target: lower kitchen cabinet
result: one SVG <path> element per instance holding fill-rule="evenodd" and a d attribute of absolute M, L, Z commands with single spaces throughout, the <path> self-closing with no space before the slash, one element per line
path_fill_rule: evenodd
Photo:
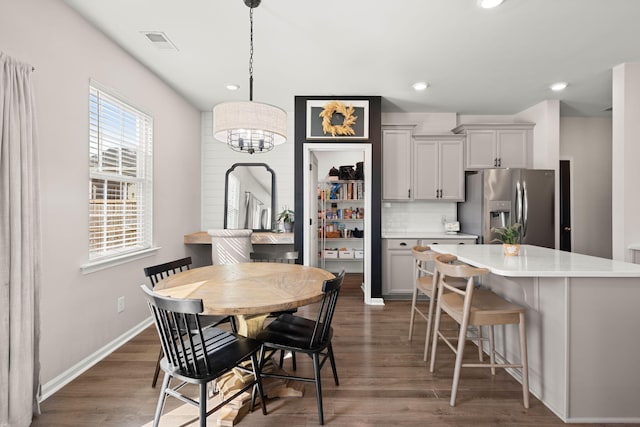
<path fill-rule="evenodd" d="M 426 246 L 441 244 L 476 244 L 476 238 L 471 238 L 459 237 L 461 238 L 445 239 L 383 239 L 382 276 L 382 289 L 383 297 L 390 299 L 411 299 L 413 290 L 413 273 L 414 263 L 412 249 L 415 245 Z"/>
<path fill-rule="evenodd" d="M 383 239 L 383 258 L 382 273 L 383 277 L 382 288 L 383 295 L 392 297 L 399 295 L 411 294 L 413 290 L 413 261 L 412 248 L 418 244 L 418 239 Z"/>

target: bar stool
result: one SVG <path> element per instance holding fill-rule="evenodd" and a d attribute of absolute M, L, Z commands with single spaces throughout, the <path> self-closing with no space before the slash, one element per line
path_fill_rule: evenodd
<path fill-rule="evenodd" d="M 437 253 L 431 250 L 429 246 L 414 246 L 412 249 L 415 263 L 413 279 L 414 281 L 414 286 L 412 299 L 411 314 L 409 326 L 409 341 L 411 341 L 413 333 L 415 317 L 416 313 L 424 319 L 427 323 L 423 360 L 426 362 L 427 358 L 432 327 L 434 304 L 436 297 L 435 286 L 437 279 L 434 274 L 433 267 Z M 428 307 L 425 312 L 418 304 L 417 298 L 419 292 L 428 297 Z M 462 279 L 452 279 L 451 283 L 461 287 L 466 286 L 466 280 Z"/>
<path fill-rule="evenodd" d="M 436 255 L 435 261 L 438 278 L 438 294 L 431 359 L 430 372 L 434 371 L 438 338 L 442 339 L 456 355 L 450 405 L 454 407 L 462 367 L 488 367 L 495 376 L 495 367 L 508 368 L 522 368 L 522 384 L 524 407 L 529 408 L 528 372 L 525 315 L 525 308 L 509 302 L 487 289 L 474 289 L 474 276 L 481 276 L 489 273 L 489 269 L 473 267 L 465 264 L 451 264 L 458 258 L 448 254 Z M 521 355 L 521 364 L 495 364 L 495 357 L 493 325 L 503 325 L 506 324 L 519 324 Z M 482 326 L 490 326 L 489 333 L 489 349 L 490 363 L 462 363 L 464 353 L 466 330 L 469 325 Z M 457 348 L 439 331 L 442 310 L 452 317 L 460 326 Z M 450 284 L 450 278 L 463 278 L 467 280 L 467 287 L 461 290 Z"/>

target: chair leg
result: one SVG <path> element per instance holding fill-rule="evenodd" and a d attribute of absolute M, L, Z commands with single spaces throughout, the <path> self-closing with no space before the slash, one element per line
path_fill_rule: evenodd
<path fill-rule="evenodd" d="M 292 367 L 293 371 L 296 371 L 297 367 L 296 362 L 296 354 L 295 352 L 291 352 L 292 360 Z"/>
<path fill-rule="evenodd" d="M 164 354 L 163 353 L 162 347 L 161 346 L 159 353 L 155 369 L 155 371 L 152 383 L 152 388 L 155 388 L 159 374 L 160 368 L 160 362 Z"/>
<path fill-rule="evenodd" d="M 494 330 L 494 325 L 489 325 L 489 340 L 490 354 L 491 374 L 495 376 L 495 351 Z"/>
<path fill-rule="evenodd" d="M 322 397 L 321 378 L 320 369 L 319 354 L 315 352 L 312 356 L 313 361 L 316 390 L 317 403 L 318 407 L 319 423 L 320 425 L 324 425 L 323 409 Z"/>
<path fill-rule="evenodd" d="M 479 361 L 483 362 L 483 358 L 482 339 L 482 329 L 480 325 L 477 325 L 478 347 L 478 355 Z"/>
<path fill-rule="evenodd" d="M 415 312 L 417 296 L 417 288 L 415 285 L 415 280 L 414 282 L 414 286 L 412 300 L 411 311 L 409 327 L 409 333 L 408 340 L 411 341 L 412 339 L 413 331 L 415 316 Z"/>
<path fill-rule="evenodd" d="M 428 311 L 427 328 L 426 332 L 424 352 L 423 357 L 423 361 L 427 362 L 429 342 L 431 334 L 432 323 L 433 315 L 433 308 L 434 304 L 433 303 L 435 296 L 435 290 L 430 297 Z M 434 339 L 436 338 L 434 334 Z"/>
<path fill-rule="evenodd" d="M 169 373 L 165 373 L 163 380 L 159 397 L 154 418 L 153 427 L 158 427 L 160 418 L 163 410 L 164 405 L 166 398 L 166 390 L 169 385 L 170 377 Z"/>
<path fill-rule="evenodd" d="M 250 410 L 253 411 L 253 408 L 255 396 L 255 389 L 257 388 L 258 393 L 260 401 L 262 408 L 263 415 L 267 415 L 266 404 L 262 385 L 260 363 L 259 363 L 255 353 L 251 357 L 251 361 L 254 374 L 254 378 L 256 382 L 256 386 L 252 389 L 252 396 Z"/>
<path fill-rule="evenodd" d="M 339 382 L 335 362 L 334 356 L 331 343 L 329 343 L 328 348 L 328 353 L 333 373 L 334 379 L 336 386 L 339 386 Z"/>
<path fill-rule="evenodd" d="M 526 334 L 525 313 L 520 313 L 519 334 L 520 332 L 521 350 L 522 376 L 523 397 L 524 407 L 529 409 L 529 396 L 528 373 L 528 358 L 527 353 Z"/>
<path fill-rule="evenodd" d="M 201 383 L 199 386 L 199 415 L 200 427 L 206 427 L 207 397 L 207 383 Z"/>
<path fill-rule="evenodd" d="M 460 376 L 462 363 L 466 341 L 466 333 L 468 325 L 468 321 L 467 318 L 463 318 L 460 330 L 457 346 L 455 365 L 454 370 L 454 374 L 452 386 L 452 390 L 450 402 L 450 406 L 455 406 L 455 403 L 457 392 Z"/>
<path fill-rule="evenodd" d="M 431 357 L 430 368 L 430 372 L 434 372 L 435 363 L 436 355 L 436 350 L 438 342 L 439 336 L 439 330 L 441 314 L 440 300 L 438 299 L 436 307 L 434 329 L 432 341 Z"/>

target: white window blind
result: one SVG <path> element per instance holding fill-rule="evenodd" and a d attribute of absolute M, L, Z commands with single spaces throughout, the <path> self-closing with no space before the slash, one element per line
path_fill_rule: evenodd
<path fill-rule="evenodd" d="M 89 260 L 106 259 L 150 248 L 152 243 L 152 158 L 153 118 L 116 96 L 108 93 L 103 87 L 92 81 L 90 85 L 89 106 Z"/>

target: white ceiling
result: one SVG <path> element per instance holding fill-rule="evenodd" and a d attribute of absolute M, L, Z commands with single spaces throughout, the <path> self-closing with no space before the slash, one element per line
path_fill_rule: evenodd
<path fill-rule="evenodd" d="M 294 95 L 381 95 L 385 112 L 456 112 L 460 114 L 514 114 L 547 99 L 561 99 L 561 115 L 578 116 L 605 116 L 612 102 L 611 69 L 620 63 L 640 61 L 640 0 L 506 0 L 498 9 L 486 10 L 477 7 L 477 0 L 398 0 L 385 2 L 377 0 L 264 0 L 254 11 L 254 100 L 276 105 L 293 112 Z M 64 1 L 204 112 L 222 101 L 248 100 L 249 8 L 240 0 L 66 0 Z M 180 51 L 161 51 L 148 41 L 142 31 L 163 31 Z M 548 85 L 557 81 L 568 81 L 570 86 L 562 93 L 551 92 Z M 415 92 L 410 85 L 419 80 L 429 81 L 430 86 L 425 92 Z M 227 83 L 239 83 L 240 90 L 232 92 L 224 88 Z"/>

